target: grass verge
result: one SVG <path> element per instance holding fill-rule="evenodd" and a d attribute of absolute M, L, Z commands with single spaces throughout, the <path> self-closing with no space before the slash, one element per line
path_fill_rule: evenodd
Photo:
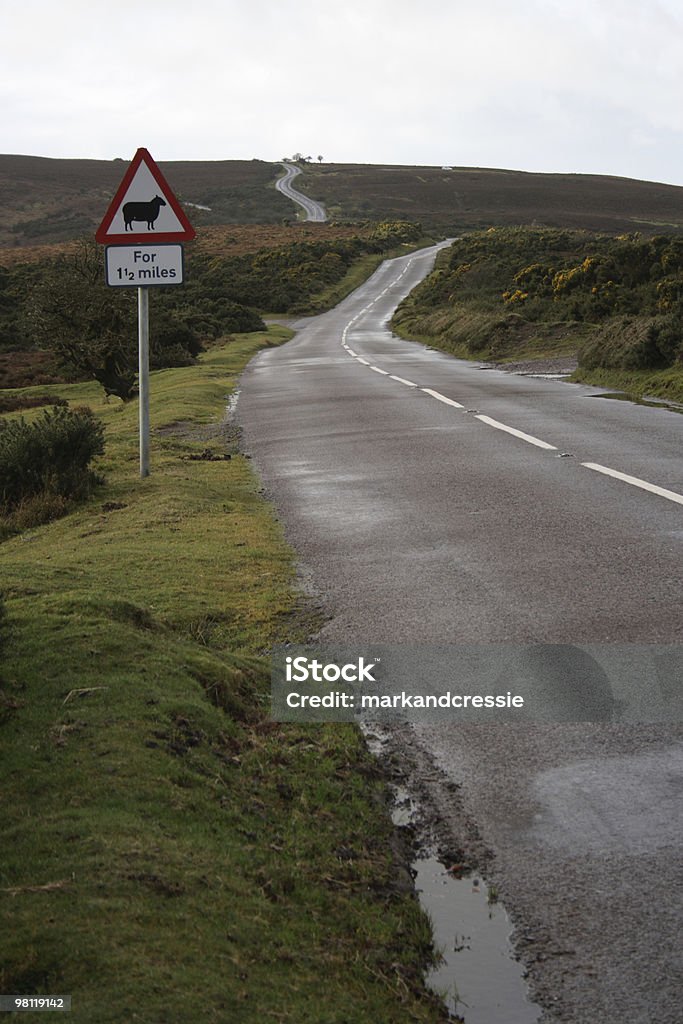
<path fill-rule="evenodd" d="M 58 521 L 13 537 L 0 545 L 6 622 L 0 680 L 4 852 L 0 864 L 3 947 L 0 956 L 0 992 L 73 995 L 73 1024 L 291 1021 L 305 1023 L 440 1021 L 444 1013 L 422 984 L 422 969 L 432 956 L 429 929 L 400 860 L 385 809 L 384 784 L 353 727 L 279 725 L 268 720 L 265 650 L 275 641 L 302 640 L 316 627 L 315 613 L 296 596 L 291 553 L 245 459 L 221 421 L 238 373 L 260 345 L 281 342 L 288 332 L 272 327 L 267 335 L 246 336 L 206 354 L 198 366 L 152 374 L 152 476 L 137 480 L 136 404 L 103 403 L 94 385 L 59 386 L 59 394 L 78 404 L 87 403 L 106 423 L 107 449 L 98 466 L 108 482 L 90 501 Z"/>
<path fill-rule="evenodd" d="M 334 307 L 368 279 L 384 261 L 402 256 L 434 244 L 434 239 L 430 237 L 423 237 L 419 241 L 400 245 L 389 251 L 379 254 L 368 254 L 355 260 L 343 278 L 335 284 L 329 286 L 320 292 L 314 295 L 298 310 L 298 314 L 313 315 L 326 311 Z"/>
<path fill-rule="evenodd" d="M 456 357 L 473 361 L 513 362 L 539 360 L 577 354 L 583 344 L 592 338 L 596 329 L 593 325 L 573 322 L 531 323 L 513 315 L 502 319 L 480 311 L 464 308 L 456 313 L 395 317 L 391 325 L 394 332 L 406 340 L 415 341 L 446 352 Z M 651 397 L 683 403 L 683 368 L 675 367 L 659 370 L 632 370 L 600 368 L 589 370 L 580 366 L 569 378 L 573 381 L 620 391 L 636 398 Z"/>
<path fill-rule="evenodd" d="M 675 402 L 683 402 L 683 367 L 674 367 L 661 370 L 632 370 L 602 369 L 586 370 L 579 367 L 570 378 L 575 381 L 621 391 L 630 396 L 641 398 L 654 397 Z"/>
<path fill-rule="evenodd" d="M 409 311 L 397 313 L 391 323 L 392 330 L 404 339 L 416 341 L 447 352 L 459 358 L 478 361 L 514 362 L 576 354 L 577 349 L 594 330 L 591 325 L 568 322 L 529 322 L 514 313 L 503 317 L 464 304 L 455 310 L 439 311 L 429 314 L 415 314 Z"/>

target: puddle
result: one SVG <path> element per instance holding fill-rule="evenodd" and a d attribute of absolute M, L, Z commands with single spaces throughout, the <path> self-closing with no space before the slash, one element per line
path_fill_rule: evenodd
<path fill-rule="evenodd" d="M 240 389 L 238 386 L 231 394 L 227 396 L 226 414 L 225 418 L 229 423 L 234 417 L 236 412 L 236 408 L 240 394 Z"/>
<path fill-rule="evenodd" d="M 468 1024 L 533 1024 L 539 1020 L 541 1010 L 530 1002 L 523 977 L 523 966 L 514 959 L 509 939 L 513 927 L 503 907 L 497 900 L 495 890 L 475 874 L 468 872 L 457 878 L 433 856 L 420 859 L 413 864 L 416 888 L 422 905 L 431 917 L 435 947 L 442 955 L 442 962 L 426 976 L 427 984 L 444 999 L 450 1013 Z"/>
<path fill-rule="evenodd" d="M 573 372 L 572 370 L 568 370 L 561 372 L 548 372 L 544 373 L 528 372 L 519 371 L 518 375 L 534 378 L 548 380 L 567 381 Z"/>
<path fill-rule="evenodd" d="M 494 889 L 466 865 L 443 865 L 431 851 L 413 862 L 414 883 L 421 905 L 431 919 L 434 945 L 441 956 L 440 964 L 426 975 L 426 984 L 442 998 L 451 1016 L 468 1024 L 536 1024 L 542 1011 L 530 1001 L 523 975 L 524 968 L 515 958 L 510 939 L 512 924 Z M 396 826 L 404 827 L 420 822 L 420 809 L 407 788 L 393 783 L 394 800 L 391 818 Z M 387 752 L 388 740 L 377 728 L 364 730 L 366 742 L 372 753 L 379 758 Z"/>
<path fill-rule="evenodd" d="M 671 400 L 657 398 L 652 396 L 648 398 L 625 392 L 609 392 L 596 395 L 590 397 L 630 402 L 638 405 L 662 409 L 683 414 L 683 404 L 675 402 Z"/>

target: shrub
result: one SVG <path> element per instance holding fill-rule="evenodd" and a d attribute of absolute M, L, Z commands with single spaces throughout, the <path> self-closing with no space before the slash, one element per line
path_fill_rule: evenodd
<path fill-rule="evenodd" d="M 22 409 L 35 408 L 42 406 L 68 406 L 67 400 L 58 396 L 52 396 L 48 394 L 40 395 L 28 395 L 20 393 L 18 394 L 0 394 L 0 413 L 11 412 L 18 411 Z"/>
<path fill-rule="evenodd" d="M 57 509 L 64 510 L 66 500 L 83 498 L 88 495 L 98 479 L 90 468 L 91 459 L 104 452 L 104 428 L 87 407 L 72 409 L 59 407 L 45 411 L 31 424 L 22 419 L 0 421 L 0 514 L 7 515 L 27 506 L 42 505 L 52 513 L 46 518 L 53 518 Z"/>

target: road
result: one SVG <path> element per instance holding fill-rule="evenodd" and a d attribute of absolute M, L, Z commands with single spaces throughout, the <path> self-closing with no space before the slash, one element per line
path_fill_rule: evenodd
<path fill-rule="evenodd" d="M 297 336 L 285 346 L 259 354 L 244 374 L 237 410 L 251 455 L 301 561 L 303 574 L 331 612 L 320 641 L 411 643 L 500 642 L 570 644 L 677 644 L 682 640 L 683 415 L 602 398 L 595 388 L 486 370 L 392 336 L 385 323 L 398 302 L 432 266 L 434 249 L 385 263 L 368 282 L 329 313 L 300 323 Z M 435 803 L 456 844 L 466 832 L 495 854 L 489 870 L 518 926 L 519 948 L 547 1020 L 581 1024 L 672 1024 L 680 1019 L 681 801 L 683 774 L 680 716 L 673 710 L 669 724 L 584 723 L 575 725 L 507 726 L 413 725 L 404 740 L 412 758 L 428 762 Z"/>
<path fill-rule="evenodd" d="M 284 162 L 285 174 L 276 181 L 276 188 L 291 201 L 303 208 L 306 214 L 306 220 L 316 222 L 326 222 L 327 216 L 324 207 L 320 204 L 294 189 L 291 185 L 292 180 L 297 176 L 302 173 L 301 168 Z"/>

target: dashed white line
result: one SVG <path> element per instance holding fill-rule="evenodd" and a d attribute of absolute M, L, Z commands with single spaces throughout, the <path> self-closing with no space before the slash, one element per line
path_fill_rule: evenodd
<path fill-rule="evenodd" d="M 621 481 L 679 504 L 683 505 L 683 494 L 659 486 L 644 480 L 595 463 L 583 462 L 581 466 Z M 346 341 L 347 332 L 355 321 L 369 310 L 371 306 L 402 278 L 408 269 L 408 264 L 396 280 L 390 285 L 372 302 L 357 314 L 346 326 L 342 334 L 342 344 L 349 355 L 375 372 L 410 387 L 416 388 L 419 386 L 414 382 L 388 372 L 368 362 L 349 347 Z M 544 450 L 557 451 L 557 447 L 544 441 L 483 414 L 476 414 L 475 418 L 492 427 L 507 433 Z M 420 388 L 424 393 L 445 404 L 458 409 L 465 409 L 462 404 L 430 388 Z"/>
<path fill-rule="evenodd" d="M 595 463 L 581 463 L 582 466 L 640 488 L 665 498 L 669 500 L 683 505 L 683 495 L 650 483 L 639 478 L 634 477 Z"/>
<path fill-rule="evenodd" d="M 446 404 L 456 408 L 463 409 L 463 405 L 454 400 L 450 399 L 438 392 L 428 388 L 422 388 L 421 390 L 436 399 Z"/>
<path fill-rule="evenodd" d="M 683 495 L 649 482 L 595 463 L 583 462 L 582 466 L 667 499 L 683 506 Z M 507 433 L 544 450 L 557 451 L 557 447 L 544 441 L 483 414 L 477 414 L 475 418 L 492 427 Z M 360 363 L 378 373 L 407 386 L 417 388 L 417 384 L 373 365 L 353 351 L 344 340 L 343 345 L 347 352 Z M 430 388 L 420 388 L 424 393 L 445 404 L 458 409 L 465 409 L 462 404 Z"/>
<path fill-rule="evenodd" d="M 547 450 L 557 450 L 556 447 L 530 435 L 502 423 L 485 415 L 479 414 L 475 418 L 495 428 L 506 432 L 540 448 Z"/>

